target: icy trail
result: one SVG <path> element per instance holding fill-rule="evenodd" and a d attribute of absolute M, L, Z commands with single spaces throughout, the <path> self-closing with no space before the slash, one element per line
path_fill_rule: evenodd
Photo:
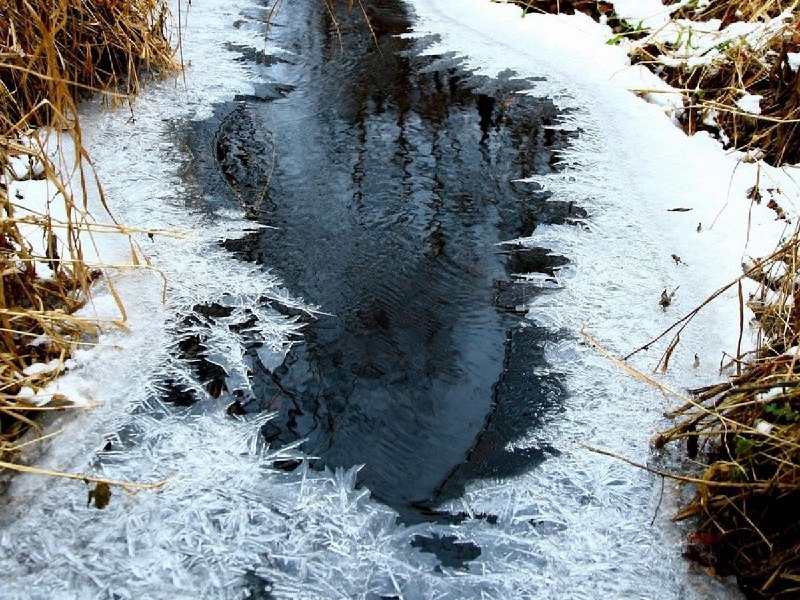
<path fill-rule="evenodd" d="M 562 273 L 562 287 L 539 298 L 529 318 L 573 335 L 548 349 L 548 361 L 564 374 L 570 394 L 564 412 L 526 442 L 532 446 L 550 444 L 562 452 L 519 479 L 474 484 L 449 510 L 497 515 L 497 523 L 468 518 L 460 525 L 397 526 L 394 513 L 353 488 L 354 472 L 318 473 L 301 469 L 289 475 L 271 468 L 274 457 L 258 443 L 260 420 L 238 421 L 225 416 L 224 407 L 181 410 L 152 403 L 153 390 L 169 378 L 196 384 L 170 357 L 171 326 L 198 304 L 217 303 L 235 308 L 229 320 L 242 324 L 256 313 L 259 330 L 245 334 L 220 326 L 209 344 L 226 358 L 231 379 L 244 387 L 243 336 L 260 337 L 278 357 L 296 325 L 262 306 L 261 298 L 281 295 L 276 282 L 225 252 L 217 242 L 251 226 L 237 213 L 213 222 L 201 213 L 180 175 L 188 150 L 163 142 L 174 123 L 207 117 L 213 104 L 251 91 L 254 76 L 223 45 L 230 42 L 264 48 L 257 24 L 267 12 L 243 0 L 234 0 L 219 7 L 196 1 L 189 12 L 184 49 L 188 80 L 155 85 L 134 104 L 135 123 L 120 113 L 88 107 L 82 128 L 120 222 L 184 231 L 188 239 L 141 240 L 170 282 L 167 306 L 161 305 L 161 278 L 149 272 L 121 273 L 119 286 L 129 310 L 131 333 L 109 332 L 100 348 L 77 356 L 77 367 L 58 384 L 65 393 L 103 403 L 69 422 L 39 464 L 123 480 L 151 481 L 172 477 L 164 490 L 127 496 L 117 491 L 104 511 L 88 508 L 81 484 L 26 476 L 16 478 L 0 523 L 0 557 L 4 598 L 215 598 L 262 597 L 266 585 L 275 597 L 322 598 L 468 598 L 681 598 L 736 597 L 736 592 L 691 571 L 680 557 L 680 530 L 667 520 L 674 489 L 667 482 L 660 510 L 661 482 L 644 472 L 585 450 L 583 442 L 647 463 L 648 442 L 667 405 L 659 394 L 630 378 L 579 341 L 583 324 L 615 352 L 631 351 L 736 275 L 745 244 L 747 213 L 740 191 L 754 182 L 754 166 L 736 164 L 708 138 L 685 139 L 657 107 L 641 101 L 618 84 L 627 74 L 622 50 L 604 45 L 606 30 L 582 17 L 520 19 L 518 9 L 476 0 L 414 0 L 419 36 L 436 35 L 430 53 L 453 53 L 487 76 L 509 68 L 523 78 L 543 78 L 530 93 L 555 98 L 569 113 L 562 126 L 581 132 L 564 157 L 565 171 L 540 181 L 558 200 L 575 201 L 590 212 L 587 229 L 554 226 L 536 230 L 531 242 L 569 257 L 573 265 Z M 690 385 L 714 379 L 721 350 L 735 348 L 735 292 L 700 317 L 673 356 L 670 378 Z M 436 570 L 436 558 L 410 547 L 413 536 L 429 532 L 473 542 L 483 550 L 466 571 Z M 645 371 L 653 368 L 661 351 L 654 350 L 634 362 Z M 664 288 L 678 290 L 668 312 L 657 304 Z M 99 293 L 95 308 L 103 315 L 113 310 L 111 299 Z M 104 255 L 111 263 L 126 259 L 125 244 Z M 752 240 L 774 239 L 755 230 Z M 696 352 L 702 366 L 691 368 Z"/>

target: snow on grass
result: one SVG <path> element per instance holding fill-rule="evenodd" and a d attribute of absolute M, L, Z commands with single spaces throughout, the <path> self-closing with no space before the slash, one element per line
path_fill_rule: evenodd
<path fill-rule="evenodd" d="M 613 3 L 615 12 L 619 15 L 627 20 L 633 28 L 644 29 L 658 29 L 666 25 L 670 22 L 670 14 L 680 6 L 674 5 L 669 7 L 665 7 L 660 0 L 615 0 Z M 682 2 L 681 5 L 690 2 Z"/>
<path fill-rule="evenodd" d="M 764 99 L 762 95 L 752 94 L 745 94 L 735 102 L 737 107 L 743 111 L 752 114 L 761 114 L 760 102 Z"/>

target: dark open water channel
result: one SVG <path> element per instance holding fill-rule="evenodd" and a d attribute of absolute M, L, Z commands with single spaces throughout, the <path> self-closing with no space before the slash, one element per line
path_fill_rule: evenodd
<path fill-rule="evenodd" d="M 551 171 L 566 136 L 547 128 L 559 118 L 551 102 L 516 93 L 528 87 L 510 74 L 495 81 L 470 75 L 451 57 L 419 57 L 422 42 L 397 37 L 409 29 L 409 17 L 400 1 L 371 1 L 369 15 L 378 44 L 358 11 L 339 11 L 336 25 L 319 1 L 284 3 L 268 34 L 269 44 L 287 50 L 279 59 L 248 48 L 238 48 L 260 78 L 255 94 L 218 107 L 214 118 L 194 125 L 188 139 L 196 157 L 191 167 L 211 211 L 240 203 L 253 218 L 272 227 L 224 244 L 244 260 L 256 261 L 280 276 L 288 292 L 324 312 L 309 320 L 303 336 L 278 367 L 253 361 L 256 397 L 239 399 L 233 411 L 276 411 L 263 433 L 274 446 L 304 439 L 303 449 L 329 467 L 365 464 L 359 479 L 375 497 L 397 509 L 406 522 L 432 515 L 433 504 L 460 494 L 466 481 L 478 477 L 503 477 L 529 469 L 556 450 L 548 448 L 517 448 L 513 446 L 558 409 L 565 390 L 542 354 L 547 333 L 524 320 L 525 302 L 543 289 L 521 277 L 529 273 L 551 274 L 567 260 L 538 249 L 497 243 L 530 235 L 539 223 L 563 222 L 586 215 L 572 204 L 551 202 L 532 184 L 513 184 L 514 179 Z"/>

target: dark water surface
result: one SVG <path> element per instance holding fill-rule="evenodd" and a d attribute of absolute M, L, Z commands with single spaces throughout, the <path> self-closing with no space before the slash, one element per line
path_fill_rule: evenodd
<path fill-rule="evenodd" d="M 543 357 L 547 333 L 522 319 L 525 302 L 542 290 L 518 276 L 534 272 L 551 274 L 567 261 L 544 251 L 497 243 L 530 235 L 539 223 L 565 222 L 584 214 L 571 204 L 545 202 L 546 195 L 531 184 L 515 184 L 512 180 L 553 170 L 554 153 L 566 144 L 565 136 L 547 128 L 559 117 L 552 103 L 516 93 L 527 85 L 508 76 L 493 80 L 468 75 L 452 57 L 420 58 L 415 51 L 421 42 L 396 37 L 410 28 L 401 3 L 384 0 L 370 3 L 370 19 L 377 43 L 359 12 L 340 11 L 335 25 L 321 2 L 286 2 L 269 32 L 269 42 L 288 51 L 277 59 L 247 48 L 239 48 L 261 79 L 254 94 L 218 108 L 215 118 L 195 125 L 189 139 L 196 157 L 192 168 L 213 209 L 235 201 L 247 207 L 248 215 L 272 227 L 225 245 L 244 259 L 259 262 L 281 277 L 288 292 L 325 312 L 308 322 L 304 336 L 279 367 L 254 362 L 256 398 L 242 398 L 236 409 L 278 413 L 265 429 L 267 439 L 276 446 L 305 438 L 304 449 L 330 467 L 364 464 L 360 480 L 375 496 L 408 516 L 436 502 L 460 494 L 466 481 L 476 477 L 501 477 L 524 471 L 546 458 L 549 448 L 515 449 L 515 445 L 558 409 L 564 388 Z"/>

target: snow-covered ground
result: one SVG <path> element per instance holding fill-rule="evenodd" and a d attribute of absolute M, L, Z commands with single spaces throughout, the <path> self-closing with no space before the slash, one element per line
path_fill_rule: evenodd
<path fill-rule="evenodd" d="M 127 309 L 129 331 L 108 330 L 98 347 L 78 352 L 73 368 L 54 385 L 69 397 L 102 405 L 64 422 L 64 430 L 38 460 L 41 466 L 134 481 L 172 480 L 160 491 L 127 495 L 117 490 L 106 510 L 87 509 L 85 485 L 22 474 L 13 482 L 0 522 L 0 561 L 4 598 L 242 597 L 268 579 L 276 597 L 319 598 L 397 596 L 407 598 L 686 598 L 737 597 L 737 591 L 696 572 L 680 558 L 680 530 L 667 519 L 675 489 L 650 474 L 585 450 L 583 442 L 647 463 L 650 439 L 670 403 L 581 342 L 582 326 L 619 355 L 638 347 L 741 273 L 742 260 L 767 254 L 791 227 L 748 199 L 745 190 L 757 183 L 793 213 L 797 188 L 791 173 L 744 161 L 703 133 L 689 139 L 675 126 L 663 104 L 646 103 L 629 90 L 664 88 L 650 73 L 629 66 L 623 46 L 607 45 L 612 31 L 582 15 L 521 17 L 517 7 L 480 0 L 414 0 L 408 3 L 418 18 L 413 35 L 425 38 L 430 54 L 454 53 L 474 70 L 489 76 L 508 69 L 531 82 L 531 94 L 552 98 L 567 112 L 560 126 L 578 132 L 558 174 L 536 179 L 559 200 L 573 201 L 590 212 L 586 228 L 555 226 L 537 229 L 528 243 L 549 248 L 572 261 L 560 274 L 562 287 L 539 297 L 530 308 L 530 320 L 574 334 L 548 349 L 548 362 L 564 376 L 570 394 L 563 413 L 525 443 L 554 446 L 562 453 L 514 480 L 474 482 L 450 510 L 499 515 L 497 526 L 476 518 L 459 525 L 396 526 L 393 512 L 353 488 L 354 472 L 274 471 L 270 451 L 258 443 L 260 420 L 238 421 L 225 417 L 224 408 L 181 412 L 152 402 L 152 390 L 167 377 L 180 377 L 182 368 L 170 357 L 170 325 L 200 302 L 234 306 L 233 321 L 258 310 L 259 336 L 277 357 L 297 327 L 284 317 L 260 307 L 259 297 L 281 295 L 277 281 L 226 253 L 216 242 L 253 226 L 238 213 L 204 216 L 179 175 L 189 151 L 168 142 L 171 123 L 208 117 L 213 104 L 252 91 L 253 74 L 222 46 L 230 41 L 276 52 L 253 27 L 232 25 L 266 14 L 246 0 L 208 1 L 192 4 L 183 33 L 187 78 L 151 86 L 134 105 L 135 123 L 125 114 L 87 105 L 83 116 L 84 141 L 96 163 L 117 220 L 133 226 L 181 231 L 185 237 L 139 241 L 168 280 L 167 303 L 162 302 L 162 275 L 145 269 L 120 270 L 115 281 Z M 735 287 L 704 311 L 682 336 L 664 380 L 677 389 L 715 380 L 722 351 L 735 351 L 738 334 L 738 299 Z M 412 536 L 429 531 L 477 543 L 483 551 L 467 571 L 434 572 L 435 558 L 409 547 Z M 227 356 L 230 374 L 243 373 L 242 339 L 220 326 L 209 344 Z M 618 11 L 638 10 L 637 18 L 657 18 L 664 8 L 653 2 L 618 2 Z M 100 286 L 88 311 L 117 317 L 114 299 Z M 109 264 L 129 261 L 129 245 L 108 241 L 101 252 Z M 650 374 L 664 346 L 636 356 L 631 363 Z M 675 294 L 666 311 L 658 304 L 664 289 Z M 110 441 L 101 465 L 96 453 Z"/>

